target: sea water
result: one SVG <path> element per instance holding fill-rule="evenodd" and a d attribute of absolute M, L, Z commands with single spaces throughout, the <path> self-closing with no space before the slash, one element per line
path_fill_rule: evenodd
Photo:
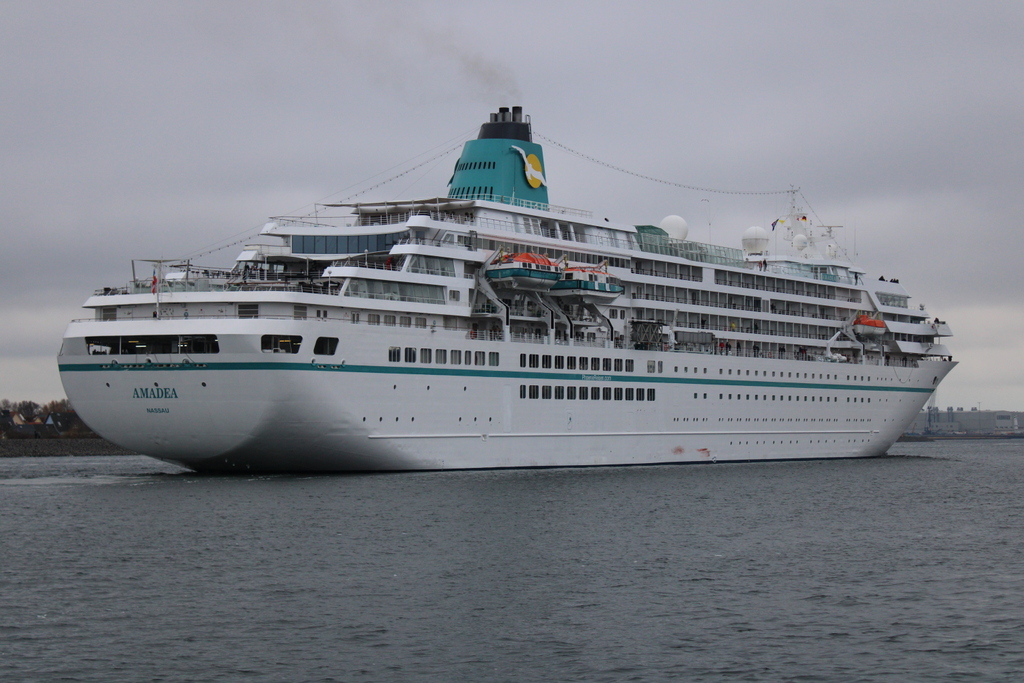
<path fill-rule="evenodd" d="M 1017 681 L 1024 672 L 1024 560 L 1020 538 L 1024 512 L 1024 440 L 896 444 L 888 457 L 866 460 L 325 476 L 200 476 L 142 457 L 22 458 L 0 460 L 0 681 L 721 681 Z"/>

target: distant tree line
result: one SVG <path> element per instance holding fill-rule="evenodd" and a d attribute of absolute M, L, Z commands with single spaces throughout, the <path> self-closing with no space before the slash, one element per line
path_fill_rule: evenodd
<path fill-rule="evenodd" d="M 43 405 L 31 400 L 15 401 L 0 398 L 0 432 L 3 438 L 22 438 L 29 436 L 36 438 L 51 438 L 59 436 L 90 437 L 95 435 L 77 416 L 68 399 L 51 400 Z M 40 425 L 45 422 L 50 424 Z M 48 419 L 52 415 L 54 419 Z"/>

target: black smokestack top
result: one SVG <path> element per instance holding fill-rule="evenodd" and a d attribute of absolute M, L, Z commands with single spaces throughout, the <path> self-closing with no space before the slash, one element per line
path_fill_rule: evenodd
<path fill-rule="evenodd" d="M 497 113 L 490 114 L 490 120 L 481 126 L 477 139 L 504 139 L 521 140 L 527 142 L 532 142 L 532 133 L 529 119 L 524 120 L 521 106 L 515 106 L 510 109 L 506 107 L 500 107 Z"/>

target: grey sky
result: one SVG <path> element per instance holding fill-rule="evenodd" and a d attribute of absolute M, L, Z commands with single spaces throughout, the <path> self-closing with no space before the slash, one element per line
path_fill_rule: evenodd
<path fill-rule="evenodd" d="M 1024 208 L 1024 78 L 1024 3 L 1018 2 L 564 2 L 301 2 L 89 3 L 0 1 L 0 227 L 0 293 L 5 324 L 0 329 L 0 397 L 43 400 L 63 396 L 54 364 L 64 326 L 93 289 L 129 280 L 131 258 L 176 257 L 256 232 L 268 216 L 310 209 L 312 202 L 357 191 L 384 171 L 474 131 L 497 106 L 523 104 L 537 132 L 598 159 L 666 180 L 724 189 L 773 190 L 798 185 L 823 221 L 844 225 L 845 243 L 871 273 L 899 278 L 918 302 L 953 325 L 956 368 L 940 389 L 939 405 L 1024 410 L 1024 279 L 1018 242 Z M 655 223 L 671 212 L 688 218 L 692 238 L 736 246 L 748 225 L 768 225 L 785 207 L 781 198 L 712 195 L 643 182 L 547 147 L 546 158 L 552 201 L 628 223 Z M 380 199 L 444 194 L 454 153 L 362 197 Z M 203 258 L 205 263 L 230 265 L 237 247 Z"/>

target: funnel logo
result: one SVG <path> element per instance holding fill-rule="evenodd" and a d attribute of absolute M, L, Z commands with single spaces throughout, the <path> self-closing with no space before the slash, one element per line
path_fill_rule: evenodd
<path fill-rule="evenodd" d="M 539 158 L 534 154 L 527 155 L 524 150 L 516 146 L 512 146 L 511 149 L 515 150 L 522 156 L 524 163 L 524 171 L 528 184 L 535 189 L 541 186 L 546 186 L 546 181 L 543 174 L 543 169 Z"/>

